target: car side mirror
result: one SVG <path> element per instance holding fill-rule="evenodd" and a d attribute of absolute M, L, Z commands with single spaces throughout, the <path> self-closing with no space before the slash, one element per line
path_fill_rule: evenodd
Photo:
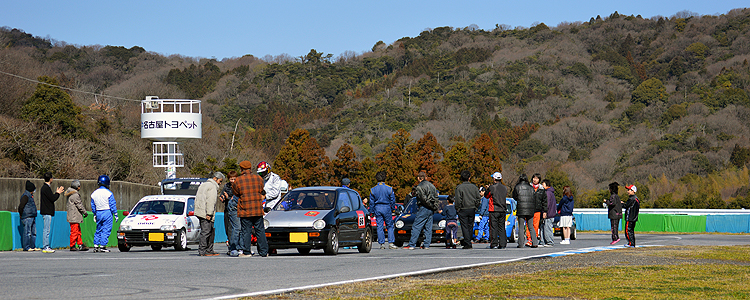
<path fill-rule="evenodd" d="M 190 216 L 194 216 L 195 215 L 194 211 L 190 211 L 190 213 L 189 211 L 187 215 Z"/>
<path fill-rule="evenodd" d="M 129 215 L 129 211 L 124 211 L 123 214 L 123 216 L 128 216 Z"/>
<path fill-rule="evenodd" d="M 347 206 L 342 207 L 339 211 L 339 213 L 346 213 L 351 211 L 351 208 Z"/>

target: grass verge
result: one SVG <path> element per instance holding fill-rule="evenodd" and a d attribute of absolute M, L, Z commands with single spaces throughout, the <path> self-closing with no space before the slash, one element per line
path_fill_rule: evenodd
<path fill-rule="evenodd" d="M 750 246 L 719 246 L 709 247 L 687 246 L 624 249 L 526 261 L 489 266 L 467 270 L 337 286 L 264 297 L 276 299 L 470 299 L 484 298 L 505 299 L 685 299 L 750 299 Z"/>

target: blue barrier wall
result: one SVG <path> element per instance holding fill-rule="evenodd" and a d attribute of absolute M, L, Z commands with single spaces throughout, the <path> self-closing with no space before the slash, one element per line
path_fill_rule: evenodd
<path fill-rule="evenodd" d="M 705 215 L 705 232 L 736 233 L 750 233 L 750 214 L 732 214 L 712 215 Z M 610 231 L 610 223 L 606 213 L 573 213 L 576 220 L 576 229 L 584 231 Z M 687 217 L 683 215 L 663 214 L 641 214 L 641 216 L 652 218 L 659 218 L 664 219 L 665 224 L 663 230 L 671 232 L 683 232 L 682 227 L 695 227 L 695 224 L 682 224 Z M 624 222 L 620 222 L 620 230 L 622 230 Z"/>
<path fill-rule="evenodd" d="M 708 215 L 706 221 L 706 232 L 715 232 L 738 233 L 746 233 L 750 232 L 750 215 Z"/>

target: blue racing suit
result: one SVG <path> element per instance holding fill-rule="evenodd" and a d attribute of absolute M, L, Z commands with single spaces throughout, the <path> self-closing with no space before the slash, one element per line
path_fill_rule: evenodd
<path fill-rule="evenodd" d="M 392 209 L 395 205 L 395 195 L 392 188 L 383 182 L 379 182 L 375 187 L 371 188 L 370 193 L 370 202 L 373 208 L 376 219 L 377 225 L 378 243 L 382 245 L 385 241 L 384 224 L 387 228 L 388 234 L 388 243 L 395 243 L 395 231 L 393 219 L 391 213 Z"/>
<path fill-rule="evenodd" d="M 113 221 L 115 221 L 116 223 L 117 215 L 116 201 L 112 192 L 104 186 L 101 186 L 91 194 L 91 208 L 95 215 L 97 225 L 93 244 L 105 247 L 108 243 L 109 237 L 112 231 Z"/>

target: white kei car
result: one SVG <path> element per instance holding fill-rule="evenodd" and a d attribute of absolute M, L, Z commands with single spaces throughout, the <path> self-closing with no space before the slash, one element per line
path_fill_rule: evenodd
<path fill-rule="evenodd" d="M 134 246 L 149 246 L 155 251 L 161 250 L 161 248 L 174 246 L 175 250 L 188 250 L 187 244 L 199 244 L 200 223 L 198 219 L 194 214 L 194 207 L 195 195 L 153 195 L 144 197 L 129 211 L 125 212 L 125 217 L 117 231 L 118 249 L 122 252 L 127 252 Z"/>

